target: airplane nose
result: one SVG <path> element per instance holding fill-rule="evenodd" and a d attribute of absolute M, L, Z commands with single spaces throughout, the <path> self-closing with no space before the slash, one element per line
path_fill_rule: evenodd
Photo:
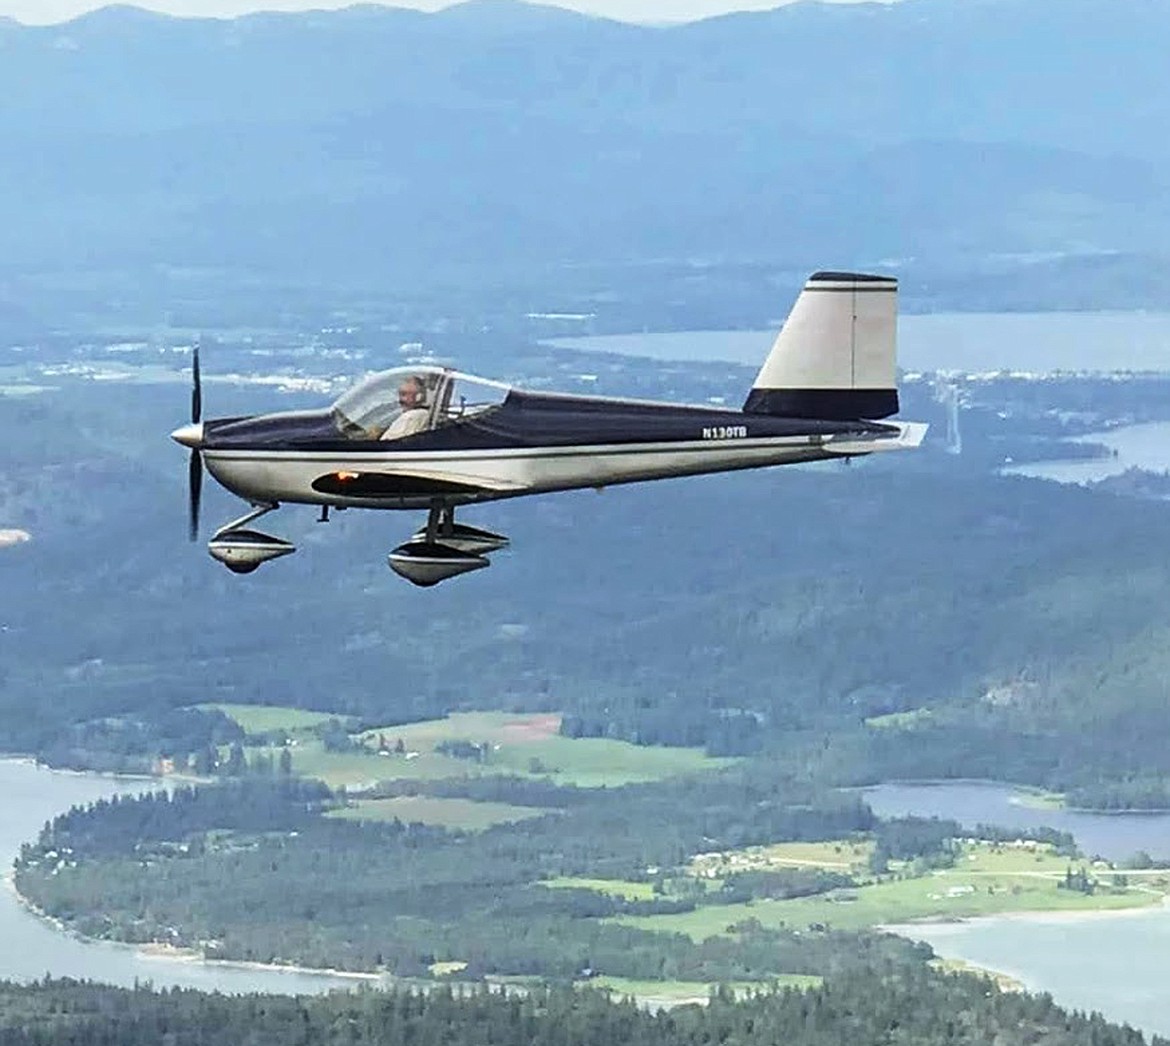
<path fill-rule="evenodd" d="M 196 449 L 201 446 L 203 439 L 203 424 L 196 422 L 182 426 L 171 433 L 171 438 L 185 447 Z"/>

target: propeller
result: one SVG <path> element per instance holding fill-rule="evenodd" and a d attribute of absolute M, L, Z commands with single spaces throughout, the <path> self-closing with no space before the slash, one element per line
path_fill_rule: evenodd
<path fill-rule="evenodd" d="M 201 454 L 199 446 L 193 446 L 189 457 L 189 539 L 192 543 L 198 540 L 199 532 L 201 493 L 203 470 Z M 201 383 L 199 359 L 199 346 L 196 342 L 193 352 L 193 367 L 192 372 L 193 382 L 191 402 L 191 422 L 196 425 L 201 422 L 202 404 Z"/>
<path fill-rule="evenodd" d="M 202 402 L 199 356 L 199 344 L 196 343 L 193 350 L 193 384 L 191 405 L 192 423 L 201 423 Z"/>

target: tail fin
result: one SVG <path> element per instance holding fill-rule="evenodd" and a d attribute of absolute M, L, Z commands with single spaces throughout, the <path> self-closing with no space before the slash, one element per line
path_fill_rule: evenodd
<path fill-rule="evenodd" d="M 897 280 L 891 277 L 835 272 L 817 272 L 808 279 L 756 379 L 744 407 L 744 412 L 828 420 L 880 419 L 897 413 L 899 406 L 895 378 Z"/>

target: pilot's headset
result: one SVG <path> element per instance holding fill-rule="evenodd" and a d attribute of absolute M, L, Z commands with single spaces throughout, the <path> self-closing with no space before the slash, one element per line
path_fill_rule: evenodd
<path fill-rule="evenodd" d="M 429 408 L 430 398 L 430 390 L 427 383 L 425 375 L 419 374 L 412 374 L 403 379 L 403 384 L 409 383 L 415 387 L 418 391 L 413 406 L 409 409 Z"/>
<path fill-rule="evenodd" d="M 429 408 L 431 403 L 431 397 L 432 389 L 427 379 L 427 375 L 415 375 L 414 379 L 419 389 L 419 394 L 416 405 L 418 407 Z"/>
<path fill-rule="evenodd" d="M 430 419 L 433 398 L 432 394 L 434 390 L 428 380 L 429 375 L 420 374 L 415 376 L 415 380 L 419 389 L 419 393 L 415 405 L 415 409 L 421 409 L 426 410 Z"/>

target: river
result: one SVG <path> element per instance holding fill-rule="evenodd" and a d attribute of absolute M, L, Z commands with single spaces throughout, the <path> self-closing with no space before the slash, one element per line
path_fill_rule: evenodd
<path fill-rule="evenodd" d="M 1116 913 L 1086 914 L 1044 913 L 983 918 L 954 923 L 916 924 L 890 928 L 903 935 L 930 943 L 938 954 L 1009 974 L 1030 989 L 1049 992 L 1059 1004 L 1071 1009 L 1098 1010 L 1110 1019 L 1163 1035 L 1170 1035 L 1170 1000 L 1163 964 L 1170 951 L 1170 907 Z M 966 782 L 940 784 L 889 784 L 865 791 L 868 803 L 882 816 L 939 816 L 971 826 L 980 822 L 1015 827 L 1049 826 L 1072 832 L 1082 850 L 1121 860 L 1141 849 L 1158 858 L 1170 859 L 1170 813 L 1106 814 L 1029 807 L 1026 795 L 1006 785 Z"/>
<path fill-rule="evenodd" d="M 354 986 L 355 979 L 308 972 L 267 969 L 143 953 L 135 947 L 108 942 L 88 941 L 61 931 L 23 906 L 13 887 L 9 870 L 23 842 L 34 840 L 44 823 L 74 805 L 85 804 L 120 793 L 134 793 L 155 786 L 155 782 L 49 771 L 26 760 L 0 758 L 0 862 L 6 870 L 0 896 L 0 979 L 27 982 L 47 975 L 95 980 L 125 986 L 148 981 L 159 987 L 175 986 L 237 994 L 256 992 L 304 994 Z"/>

